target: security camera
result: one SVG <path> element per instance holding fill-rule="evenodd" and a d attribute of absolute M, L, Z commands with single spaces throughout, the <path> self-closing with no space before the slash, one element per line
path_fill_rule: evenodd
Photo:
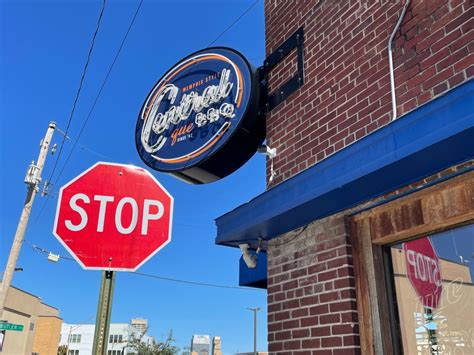
<path fill-rule="evenodd" d="M 249 246 L 246 242 L 245 244 L 240 244 L 239 247 L 242 252 L 244 262 L 246 263 L 247 267 L 252 269 L 257 267 L 257 256 L 255 255 L 250 254 L 249 250 Z"/>
<path fill-rule="evenodd" d="M 276 148 L 270 148 L 269 146 L 265 145 L 259 145 L 257 149 L 258 152 L 272 158 L 276 157 Z"/>

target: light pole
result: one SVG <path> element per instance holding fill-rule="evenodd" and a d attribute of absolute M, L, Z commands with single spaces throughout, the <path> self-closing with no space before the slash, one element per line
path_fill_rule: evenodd
<path fill-rule="evenodd" d="M 254 316 L 254 355 L 257 355 L 257 312 L 261 309 L 258 307 L 254 307 L 256 308 L 246 308 L 249 310 L 253 312 Z"/>

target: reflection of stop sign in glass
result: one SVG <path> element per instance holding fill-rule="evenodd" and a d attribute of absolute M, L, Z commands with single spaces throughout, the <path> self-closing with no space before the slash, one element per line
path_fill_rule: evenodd
<path fill-rule="evenodd" d="M 403 243 L 403 248 L 405 252 L 406 265 L 407 269 L 407 275 L 420 300 L 425 307 L 438 308 L 442 292 L 442 280 L 439 260 L 434 249 L 429 237 L 425 237 L 409 242 Z"/>
<path fill-rule="evenodd" d="M 130 270 L 135 270 L 170 241 L 173 204 L 173 198 L 148 171 L 134 166 L 106 163 L 97 163 L 61 188 L 57 207 L 54 231 L 55 236 L 85 269 Z"/>

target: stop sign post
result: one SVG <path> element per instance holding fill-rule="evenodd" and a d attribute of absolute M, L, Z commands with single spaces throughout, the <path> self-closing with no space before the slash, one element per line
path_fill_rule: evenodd
<path fill-rule="evenodd" d="M 173 198 L 149 172 L 141 168 L 129 165 L 99 162 L 69 182 L 60 189 L 53 232 L 56 237 L 84 269 L 103 270 L 101 282 L 93 347 L 93 354 L 106 354 L 115 276 L 114 271 L 134 271 L 138 268 L 168 243 L 171 239 L 173 208 Z"/>

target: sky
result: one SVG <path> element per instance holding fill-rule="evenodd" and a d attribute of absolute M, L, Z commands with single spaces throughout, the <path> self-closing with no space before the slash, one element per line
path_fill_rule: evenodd
<path fill-rule="evenodd" d="M 60 315 L 66 323 L 93 323 L 96 312 L 101 271 L 84 271 L 76 262 L 61 258 L 58 263 L 50 263 L 44 254 L 33 249 L 32 244 L 54 253 L 69 256 L 52 234 L 58 189 L 98 161 L 132 164 L 145 168 L 135 149 L 134 132 L 137 118 L 144 99 L 155 83 L 170 67 L 187 55 L 205 47 L 218 38 L 214 45 L 232 47 L 244 54 L 256 68 L 264 60 L 264 28 L 263 1 L 247 0 L 144 1 L 135 22 L 76 148 L 65 165 L 74 143 L 66 141 L 53 180 L 63 171 L 48 197 L 36 197 L 18 264 L 24 271 L 15 273 L 13 285 L 42 298 L 44 302 L 60 309 Z M 54 120 L 60 130 L 65 131 L 101 6 L 101 1 L 2 1 L 0 6 L 0 159 L 2 170 L 0 177 L 0 270 L 4 269 L 27 190 L 23 181 L 28 165 L 37 158 L 40 140 L 45 134 L 49 121 Z M 111 321 L 123 323 L 135 317 L 148 318 L 150 335 L 162 340 L 171 328 L 178 347 L 189 346 L 192 334 L 220 335 L 222 340 L 222 350 L 226 354 L 253 350 L 253 315 L 246 307 L 262 307 L 258 315 L 258 349 L 266 352 L 266 292 L 262 290 L 205 287 L 171 282 L 127 273 L 118 273 L 116 281 Z M 239 250 L 215 245 L 216 228 L 213 220 L 265 191 L 265 159 L 257 154 L 237 172 L 217 182 L 199 186 L 186 184 L 170 176 L 154 171 L 150 171 L 175 198 L 172 242 L 137 271 L 148 274 L 206 283 L 237 286 Z M 108 0 L 82 90 L 69 131 L 70 138 L 77 138 L 140 1 Z M 50 177 L 57 155 L 48 155 L 42 179 Z M 63 137 L 57 130 L 52 140 L 59 146 Z M 252 8 L 224 33 L 248 8 Z"/>

